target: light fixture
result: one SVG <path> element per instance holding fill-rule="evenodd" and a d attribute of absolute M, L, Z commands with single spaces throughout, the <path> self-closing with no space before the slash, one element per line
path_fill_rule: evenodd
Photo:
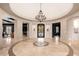
<path fill-rule="evenodd" d="M 45 20 L 46 18 L 45 14 L 44 16 L 42 11 L 41 8 L 42 4 L 40 2 L 40 9 L 39 14 L 35 16 L 35 20 L 36 19 L 41 22 Z"/>

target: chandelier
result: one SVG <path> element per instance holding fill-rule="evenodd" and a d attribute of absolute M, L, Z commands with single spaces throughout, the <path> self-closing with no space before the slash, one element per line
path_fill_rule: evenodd
<path fill-rule="evenodd" d="M 41 22 L 45 20 L 46 18 L 45 14 L 44 16 L 42 11 L 41 8 L 42 4 L 40 2 L 40 10 L 38 14 L 38 15 L 35 16 L 35 20 L 36 19 Z"/>

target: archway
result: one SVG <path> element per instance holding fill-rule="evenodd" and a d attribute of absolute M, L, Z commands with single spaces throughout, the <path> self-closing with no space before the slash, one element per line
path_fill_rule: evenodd
<path fill-rule="evenodd" d="M 45 24 L 37 24 L 37 38 L 44 38 L 45 36 Z"/>
<path fill-rule="evenodd" d="M 10 17 L 5 17 L 7 18 L 2 19 L 2 23 L 3 27 L 2 37 L 5 38 L 9 37 L 14 38 L 14 21 L 16 20 Z"/>

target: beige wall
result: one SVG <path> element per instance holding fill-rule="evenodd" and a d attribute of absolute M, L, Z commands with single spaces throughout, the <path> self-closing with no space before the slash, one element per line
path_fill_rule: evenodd
<path fill-rule="evenodd" d="M 15 38 L 17 39 L 18 37 L 18 39 L 22 37 L 22 33 L 21 29 L 22 31 L 22 26 L 20 26 L 22 23 L 22 21 L 18 18 L 10 15 L 1 9 L 0 10 L 0 39 L 2 39 L 2 33 L 3 29 L 2 24 L 2 19 L 4 19 L 9 16 L 15 19 L 14 27 L 15 25 L 14 30 L 15 31 L 14 34 L 15 34 L 14 37 Z M 19 21 L 18 22 L 18 20 L 19 20 Z"/>
<path fill-rule="evenodd" d="M 19 39 L 22 39 L 23 36 L 22 36 L 22 23 L 29 23 L 29 34 L 28 34 L 30 38 L 37 38 L 37 24 L 39 24 L 39 22 L 31 22 L 31 21 L 27 21 L 28 20 L 20 19 L 21 18 L 15 17 L 15 16 L 12 16 L 7 13 L 6 12 L 0 9 L 0 39 L 2 35 L 2 32 L 1 32 L 3 28 L 2 28 L 2 19 L 5 18 L 5 17 L 10 16 L 13 17 L 15 19 L 15 25 L 14 26 L 15 26 L 14 28 L 15 28 L 15 33 L 14 34 L 15 34 L 15 39 L 18 39 L 19 40 Z M 71 24 L 72 22 L 68 21 L 71 20 L 71 18 L 79 15 L 79 12 L 74 14 L 74 15 L 71 15 L 72 16 L 66 17 L 66 18 L 59 19 L 55 21 L 51 21 L 51 22 L 43 22 L 43 24 L 45 24 L 45 38 L 52 38 L 52 23 L 55 23 L 55 22 L 61 22 L 61 39 L 69 39 L 70 38 L 70 39 L 73 39 L 73 38 L 71 38 L 71 36 L 70 35 L 72 34 L 68 34 L 68 32 L 71 32 L 72 33 L 73 31 L 70 30 L 73 30 L 73 28 L 72 28 L 72 24 Z M 77 39 L 79 39 L 79 37 L 78 38 L 79 34 L 78 35 L 74 35 L 74 33 L 73 34 L 72 37 L 78 37 Z M 49 31 L 46 30 L 49 29 Z M 36 30 L 34 31 L 34 29 Z M 68 26 L 70 26 L 68 27 Z M 20 38 L 18 39 L 18 38 Z M 69 37 L 70 36 L 70 37 Z"/>
<path fill-rule="evenodd" d="M 2 19 L 1 21 L 2 17 L 0 14 L 0 39 L 2 39 L 2 29 L 3 31 L 2 24 Z"/>
<path fill-rule="evenodd" d="M 79 40 L 79 32 L 77 33 L 75 33 L 74 29 L 74 25 L 73 21 L 77 19 L 75 18 L 79 18 L 78 15 L 79 15 L 79 11 L 78 13 L 74 14 L 72 18 L 69 19 L 71 20 L 67 20 L 67 32 L 68 30 L 67 34 L 69 34 L 67 36 L 69 40 Z M 78 27 L 79 27 L 79 26 L 78 25 Z M 78 29 L 78 31 L 79 31 L 79 30 Z"/>

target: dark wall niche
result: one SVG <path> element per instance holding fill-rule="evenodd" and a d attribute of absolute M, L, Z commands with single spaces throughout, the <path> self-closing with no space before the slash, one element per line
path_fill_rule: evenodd
<path fill-rule="evenodd" d="M 23 29 L 22 27 L 23 35 L 27 36 L 27 26 L 28 24 L 27 23 L 23 23 Z"/>
<path fill-rule="evenodd" d="M 57 36 L 61 37 L 60 36 L 61 30 L 61 23 L 59 22 L 57 23 L 53 23 L 52 26 L 52 37 Z"/>

